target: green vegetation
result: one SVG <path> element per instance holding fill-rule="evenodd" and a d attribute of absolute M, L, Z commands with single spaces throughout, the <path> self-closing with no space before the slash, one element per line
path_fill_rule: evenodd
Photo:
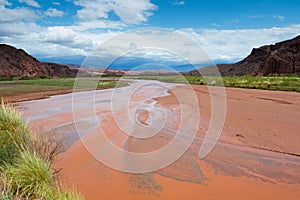
<path fill-rule="evenodd" d="M 52 169 L 51 165 L 56 156 L 62 149 L 62 142 L 49 133 L 37 133 L 34 135 L 30 133 L 27 124 L 23 121 L 19 112 L 9 105 L 4 105 L 3 101 L 0 110 L 0 154 L 1 158 L 0 169 L 0 199 L 6 200 L 19 199 L 44 199 L 48 200 L 57 199 L 65 200 L 82 199 L 79 193 L 75 190 L 66 191 L 62 186 L 58 179 L 57 172 Z"/>
<path fill-rule="evenodd" d="M 12 78 L 0 78 L 0 81 L 12 81 L 14 79 Z"/>
<path fill-rule="evenodd" d="M 40 158 L 36 154 L 27 152 L 21 152 L 21 155 L 14 160 L 16 161 L 12 164 L 7 164 L 3 166 L 1 170 L 2 172 L 2 177 L 5 177 L 3 184 L 6 188 L 9 188 L 10 192 L 14 194 L 18 194 L 23 197 L 44 198 L 52 187 L 53 179 L 51 167 L 50 163 Z"/>
<path fill-rule="evenodd" d="M 136 79 L 142 79 L 157 80 L 165 82 L 180 83 L 186 83 L 204 85 L 220 86 L 224 85 L 226 87 L 249 88 L 254 89 L 273 90 L 292 91 L 300 92 L 300 76 L 269 76 L 265 77 L 255 76 L 225 76 L 221 78 L 214 76 L 202 76 L 204 77 L 198 76 L 128 76 L 125 78 Z"/>
<path fill-rule="evenodd" d="M 127 76 L 121 78 L 138 79 L 146 79 L 157 80 L 165 82 L 180 83 L 185 83 L 204 85 L 211 85 L 215 86 L 222 85 L 229 87 L 247 88 L 256 89 L 274 90 L 291 91 L 295 91 L 300 92 L 300 76 L 272 76 L 264 77 L 242 76 L 235 76 L 231 77 L 227 76 L 221 78 L 213 76 L 203 76 L 205 77 L 197 76 Z M 0 96 L 4 97 L 36 93 L 63 91 L 67 92 L 72 91 L 75 82 L 75 78 L 55 78 L 51 79 L 45 78 L 43 79 L 13 80 L 4 80 L 0 81 Z M 122 81 L 118 81 L 120 77 L 115 76 L 107 77 L 98 82 L 97 89 L 101 89 L 127 86 L 129 83 Z M 95 85 L 95 81 L 99 80 L 96 78 L 89 77 L 87 78 L 80 78 L 80 88 L 84 90 L 94 89 Z"/>
<path fill-rule="evenodd" d="M 293 91 L 300 92 L 300 76 L 293 76 L 263 77 L 242 76 L 240 77 L 225 77 L 223 78 L 224 84 L 225 86 L 230 87 L 237 87 L 246 88 L 257 89 L 272 90 Z"/>
<path fill-rule="evenodd" d="M 128 83 L 126 82 L 119 81 L 121 82 L 113 81 L 102 81 L 98 82 L 98 88 L 108 88 L 121 87 L 128 86 Z"/>
<path fill-rule="evenodd" d="M 7 107 L 4 106 L 3 101 L 0 110 L 0 164 L 7 163 L 11 163 L 20 151 L 21 150 L 25 148 L 26 142 L 30 138 L 29 133 L 27 125 L 20 117 L 20 113 L 16 111 L 16 110 L 9 106 Z"/>
<path fill-rule="evenodd" d="M 0 81 L 0 96 L 12 96 L 16 95 L 33 93 L 53 91 L 71 91 L 75 82 L 75 78 L 57 78 L 49 79 L 45 78 L 43 79 L 39 79 L 17 80 L 6 80 Z M 125 83 L 118 83 L 116 78 L 108 80 L 103 80 L 99 81 L 98 86 L 97 89 L 111 88 L 117 86 L 119 87 L 128 85 Z M 94 86 L 95 81 L 98 81 L 96 78 L 80 78 L 80 85 L 83 86 L 83 89 L 88 89 Z"/>

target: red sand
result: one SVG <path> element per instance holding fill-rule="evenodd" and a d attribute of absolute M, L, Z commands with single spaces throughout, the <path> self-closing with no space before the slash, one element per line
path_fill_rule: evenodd
<path fill-rule="evenodd" d="M 203 160 L 198 159 L 198 152 L 207 129 L 210 118 L 210 99 L 206 86 L 193 86 L 199 100 L 199 107 L 201 111 L 201 125 L 196 138 L 189 150 L 178 160 L 170 166 L 155 172 L 143 174 L 133 174 L 116 171 L 104 165 L 95 159 L 86 149 L 78 139 L 65 153 L 61 155 L 55 164 L 56 168 L 63 168 L 61 176 L 70 187 L 74 185 L 88 199 L 168 199 L 265 199 L 283 199 L 295 200 L 300 198 L 300 135 L 299 131 L 300 107 L 300 93 L 239 89 L 227 88 L 227 113 L 225 125 L 220 139 L 211 153 Z M 107 113 L 101 125 L 106 135 L 111 139 L 116 138 L 115 144 L 136 152 L 146 152 L 166 144 L 173 138 L 169 135 L 161 132 L 146 142 L 136 139 L 129 138 L 121 134 L 110 113 Z M 38 121 L 43 125 L 53 127 L 71 119 L 72 115 L 67 112 Z M 169 108 L 176 106 L 178 102 L 172 92 L 170 96 L 157 98 L 159 104 Z M 97 144 L 96 135 L 90 133 L 82 137 L 84 141 Z M 183 86 L 179 86 L 174 89 L 177 94 L 184 95 L 189 88 Z M 143 112 L 139 118 L 141 123 L 146 123 L 150 114 Z"/>

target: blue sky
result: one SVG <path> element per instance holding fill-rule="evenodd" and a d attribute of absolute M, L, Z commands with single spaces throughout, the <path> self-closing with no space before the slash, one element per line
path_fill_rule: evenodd
<path fill-rule="evenodd" d="M 249 54 L 252 48 L 292 38 L 300 34 L 300 2 L 296 0 L 251 1 L 233 0 L 220 1 L 212 0 L 132 0 L 128 1 L 120 0 L 57 0 L 53 1 L 31 0 L 0 0 L 0 43 L 7 43 L 23 49 L 32 54 L 42 61 L 54 61 L 64 63 L 75 63 L 80 64 L 85 57 L 93 50 L 109 39 L 121 32 L 137 28 L 149 27 L 168 28 L 179 31 L 194 40 L 203 47 L 210 57 L 214 60 L 228 62 L 233 62 L 241 59 Z"/>
<path fill-rule="evenodd" d="M 270 1 L 248 0 L 228 0 L 224 1 L 220 0 L 200 1 L 202 0 L 172 1 L 175 2 L 182 2 L 182 4 L 170 6 L 170 1 L 163 1 L 157 0 L 152 3 L 157 3 L 159 7 L 157 14 L 150 18 L 149 23 L 158 26 L 181 28 L 206 28 L 229 29 L 261 28 L 280 27 L 299 23 L 299 15 L 300 5 L 299 1 L 277 0 Z"/>

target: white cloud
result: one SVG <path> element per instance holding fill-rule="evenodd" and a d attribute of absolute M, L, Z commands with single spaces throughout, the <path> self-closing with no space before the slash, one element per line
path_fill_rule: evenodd
<path fill-rule="evenodd" d="M 105 51 L 100 47 L 101 51 L 97 52 L 100 57 L 108 57 L 122 54 L 132 50 L 132 46 L 139 47 L 144 46 L 153 47 L 157 46 L 158 47 L 168 47 L 164 50 L 171 52 L 181 52 L 181 56 L 184 58 L 190 58 L 195 63 L 204 63 L 210 60 L 206 60 L 209 56 L 212 60 L 219 60 L 231 62 L 234 62 L 244 58 L 249 55 L 252 49 L 265 45 L 273 44 L 285 40 L 290 39 L 296 36 L 300 33 L 300 25 L 289 26 L 291 27 L 281 28 L 255 29 L 226 30 L 206 29 L 182 29 L 177 31 L 192 40 L 180 36 L 163 31 L 143 31 L 139 32 L 139 29 L 134 33 L 127 34 L 125 38 L 117 36 L 112 43 L 106 45 Z M 140 51 L 133 55 L 146 58 L 154 57 L 152 58 L 170 59 L 174 59 L 174 57 L 169 57 L 164 53 L 147 49 L 146 51 Z M 196 45 L 199 45 L 207 54 L 198 50 Z M 134 44 L 130 42 L 134 40 Z M 190 41 L 196 41 L 194 43 Z"/>
<path fill-rule="evenodd" d="M 0 35 L 0 42 L 5 39 L 5 43 L 11 44 L 19 48 L 23 48 L 30 53 L 35 56 L 39 55 L 41 57 L 46 58 L 54 58 L 58 60 L 61 58 L 70 57 L 76 59 L 80 56 L 88 56 L 91 51 L 106 40 L 117 33 L 112 32 L 96 33 L 92 33 L 77 31 L 73 30 L 72 27 L 65 26 L 43 27 L 36 27 L 32 26 L 27 29 L 24 34 L 16 36 L 10 35 L 2 37 Z M 27 28 L 24 26 L 20 27 L 25 30 Z M 17 26 L 13 28 L 17 31 Z"/>
<path fill-rule="evenodd" d="M 211 26 L 218 27 L 222 26 L 216 23 L 212 23 Z"/>
<path fill-rule="evenodd" d="M 76 0 L 73 4 L 83 7 L 77 11 L 77 17 L 81 20 L 85 21 L 94 20 L 98 20 L 109 19 L 110 12 L 114 12 L 121 20 L 123 22 L 127 24 L 138 24 L 147 21 L 150 16 L 152 15 L 152 11 L 156 10 L 158 8 L 148 0 L 133 0 L 129 1 L 119 0 Z"/>
<path fill-rule="evenodd" d="M 176 1 L 171 4 L 178 6 L 181 5 L 183 5 L 185 4 L 185 1 Z"/>
<path fill-rule="evenodd" d="M 281 15 L 253 15 L 249 16 L 249 18 L 256 19 L 268 19 L 272 18 L 270 19 L 274 18 L 272 19 L 277 19 L 281 21 L 284 21 L 285 17 Z"/>
<path fill-rule="evenodd" d="M 184 56 L 191 56 L 198 59 L 194 62 L 204 61 L 202 55 L 192 55 L 197 52 L 192 48 L 193 44 L 164 33 L 157 31 L 156 33 L 150 32 L 144 32 L 127 35 L 127 38 L 118 37 L 118 32 L 114 31 L 107 31 L 100 33 L 94 33 L 80 30 L 78 26 L 70 26 L 42 27 L 32 22 L 21 22 L 14 24 L 8 23 L 2 24 L 0 31 L 0 42 L 11 44 L 19 48 L 23 48 L 30 53 L 43 57 L 56 58 L 73 57 L 74 61 L 79 56 L 88 56 L 94 48 L 98 47 L 110 38 L 116 36 L 115 41 L 105 51 L 100 48 L 99 55 L 110 57 L 110 56 L 119 55 L 132 49 L 132 47 L 140 47 L 140 44 L 151 46 L 155 45 L 170 46 L 166 50 L 170 52 L 175 51 L 181 51 Z M 220 60 L 232 62 L 236 61 L 245 57 L 250 53 L 253 47 L 258 47 L 293 38 L 300 33 L 300 25 L 295 25 L 284 28 L 254 29 L 228 30 L 202 29 L 182 29 L 178 31 L 193 40 L 203 48 L 213 60 Z M 161 51 L 141 50 L 131 55 L 147 58 L 169 59 L 173 61 L 177 58 Z M 136 43 L 128 42 L 130 41 L 137 41 Z M 171 40 L 173 44 L 168 44 Z"/>
<path fill-rule="evenodd" d="M 35 32 L 39 32 L 40 30 L 40 26 L 35 23 L 35 21 L 38 17 L 35 11 L 32 10 L 27 8 L 18 8 L 12 9 L 4 7 L 5 6 L 1 7 L 1 3 L 5 5 L 9 5 L 7 1 L 1 1 L 0 4 L 0 39 L 4 37 L 7 39 L 15 39 L 20 36 L 22 35 L 26 35 Z"/>
<path fill-rule="evenodd" d="M 248 55 L 254 47 L 256 48 L 261 46 L 275 43 L 281 41 L 285 40 L 290 39 L 300 34 L 300 25 L 293 25 L 293 26 L 282 28 L 276 28 L 276 27 L 265 29 L 248 29 L 226 30 L 202 29 L 181 29 L 182 33 L 192 38 L 202 46 L 214 60 L 226 60 L 230 61 L 242 59 Z"/>
<path fill-rule="evenodd" d="M 48 8 L 45 12 L 44 14 L 47 16 L 52 17 L 62 17 L 65 13 L 62 11 L 58 10 L 54 8 Z"/>
<path fill-rule="evenodd" d="M 41 7 L 38 2 L 37 2 L 34 0 L 18 0 L 20 3 L 24 3 L 28 5 L 28 6 L 37 7 L 35 8 L 40 8 Z"/>
<path fill-rule="evenodd" d="M 9 6 L 12 4 L 10 3 L 6 0 L 0 0 L 0 7 L 4 8 L 4 6 Z"/>
<path fill-rule="evenodd" d="M 265 18 L 267 16 L 263 15 L 253 15 L 249 16 L 249 18 L 256 19 L 261 18 Z"/>
<path fill-rule="evenodd" d="M 282 21 L 286 18 L 285 17 L 280 15 L 274 15 L 273 18 L 278 19 Z"/>
<path fill-rule="evenodd" d="M 14 23 L 24 21 L 33 21 L 38 18 L 35 12 L 29 9 L 25 8 L 21 8 L 9 9 L 4 7 L 0 7 L 0 24 L 5 23 Z M 1 29 L 3 28 L 2 26 Z"/>
<path fill-rule="evenodd" d="M 56 26 L 58 27 L 48 27 L 46 31 L 42 34 L 41 35 L 41 40 L 45 41 L 46 42 L 60 44 L 73 43 L 75 40 L 76 33 L 72 30 L 66 27 L 62 27 Z"/>
<path fill-rule="evenodd" d="M 10 44 L 19 48 L 23 48 L 30 53 L 44 57 L 52 57 L 63 58 L 67 56 L 71 57 L 86 56 L 94 49 L 110 38 L 117 35 L 123 28 L 132 23 L 140 23 L 146 21 L 156 7 L 147 0 L 121 1 L 123 0 L 99 0 L 95 1 L 87 0 L 76 0 L 75 4 L 82 7 L 78 11 L 77 16 L 79 20 L 74 25 L 68 26 L 45 27 L 37 24 L 38 12 L 28 8 L 17 8 L 13 9 L 4 7 L 10 5 L 8 1 L 4 0 L 0 0 L 0 42 Z M 180 32 L 197 42 L 209 55 L 213 60 L 223 60 L 234 61 L 243 58 L 249 54 L 252 48 L 273 43 L 292 38 L 300 33 L 300 24 L 282 28 L 254 29 L 226 30 L 204 29 L 181 29 Z M 109 48 L 109 51 L 103 52 L 103 56 L 108 56 L 117 55 L 135 46 L 142 44 L 152 46 L 154 40 L 159 45 L 166 45 L 171 40 L 173 41 L 169 50 L 184 50 L 183 54 L 188 56 L 194 53 L 190 43 L 179 40 L 161 32 L 158 31 L 154 34 L 150 32 L 138 33 L 129 35 L 125 40 L 121 38 Z M 133 55 L 148 58 L 153 57 L 174 60 L 175 58 L 166 53 L 155 51 L 141 51 Z M 51 8 L 46 11 L 48 16 L 62 16 L 62 11 Z M 112 21 L 109 17 L 110 12 L 114 12 L 122 19 L 117 21 Z M 130 43 L 128 46 L 128 41 L 135 41 L 138 40 L 137 44 Z M 194 55 L 193 57 L 201 59 L 201 56 Z M 112 32 L 108 28 L 114 28 Z"/>
<path fill-rule="evenodd" d="M 12 41 L 17 41 L 19 38 L 20 37 L 32 34 L 37 32 L 37 33 L 41 31 L 42 29 L 42 27 L 41 27 L 35 23 L 31 22 L 16 22 L 12 23 L 3 23 L 1 24 L 0 33 L 0 40 L 1 42 L 5 42 L 8 40 L 14 42 Z M 29 41 L 33 38 L 28 37 L 28 40 L 24 38 L 24 41 L 28 42 Z M 5 38 L 5 40 L 1 40 L 1 38 Z M 29 44 L 31 44 L 30 41 Z"/>
<path fill-rule="evenodd" d="M 97 29 L 113 28 L 117 29 L 121 29 L 127 26 L 123 23 L 119 21 L 101 20 L 92 20 L 90 21 L 84 21 L 80 22 L 73 26 L 71 26 L 73 30 L 79 31 L 83 31 Z"/>
<path fill-rule="evenodd" d="M 53 2 L 53 5 L 60 5 L 60 2 Z"/>

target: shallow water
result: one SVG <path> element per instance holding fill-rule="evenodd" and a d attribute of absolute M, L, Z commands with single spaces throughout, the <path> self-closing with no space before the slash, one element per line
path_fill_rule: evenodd
<path fill-rule="evenodd" d="M 176 105 L 161 107 L 154 98 L 169 96 L 168 90 L 172 90 L 177 84 L 162 83 L 158 81 L 134 81 L 130 86 L 122 88 L 74 93 L 54 96 L 46 99 L 18 103 L 31 125 L 40 124 L 48 131 L 52 131 L 64 135 L 68 150 L 81 138 L 85 141 L 95 142 L 98 138 L 97 128 L 101 127 L 113 144 L 126 150 L 140 153 L 149 152 L 168 144 L 173 140 L 177 133 L 179 124 L 183 120 L 180 115 L 183 108 L 188 112 L 195 112 L 195 105 Z M 212 167 L 216 174 L 220 173 L 233 177 L 247 177 L 264 182 L 275 184 L 300 184 L 300 158 L 295 156 L 219 141 L 213 150 L 203 161 Z M 203 136 L 209 124 L 201 124 L 198 131 L 199 133 L 186 153 L 169 166 L 160 170 L 150 173 L 125 175 L 130 179 L 131 190 L 155 194 L 162 192 L 164 186 L 157 183 L 153 177 L 157 174 L 179 181 L 196 184 L 203 184 L 206 176 L 202 171 L 199 162 L 198 152 L 203 142 Z M 82 163 L 82 171 L 88 170 L 98 159 L 106 156 L 119 157 L 125 171 L 132 170 L 132 157 L 113 152 L 112 147 L 105 145 L 99 149 L 98 155 L 94 156 L 94 162 Z M 140 123 L 140 111 L 147 111 L 149 118 L 145 123 Z M 179 136 L 181 144 L 188 143 L 189 134 Z M 161 162 L 159 158 L 153 158 L 152 162 Z M 100 145 L 102 141 L 94 144 Z M 203 123 L 207 119 L 201 119 Z"/>

